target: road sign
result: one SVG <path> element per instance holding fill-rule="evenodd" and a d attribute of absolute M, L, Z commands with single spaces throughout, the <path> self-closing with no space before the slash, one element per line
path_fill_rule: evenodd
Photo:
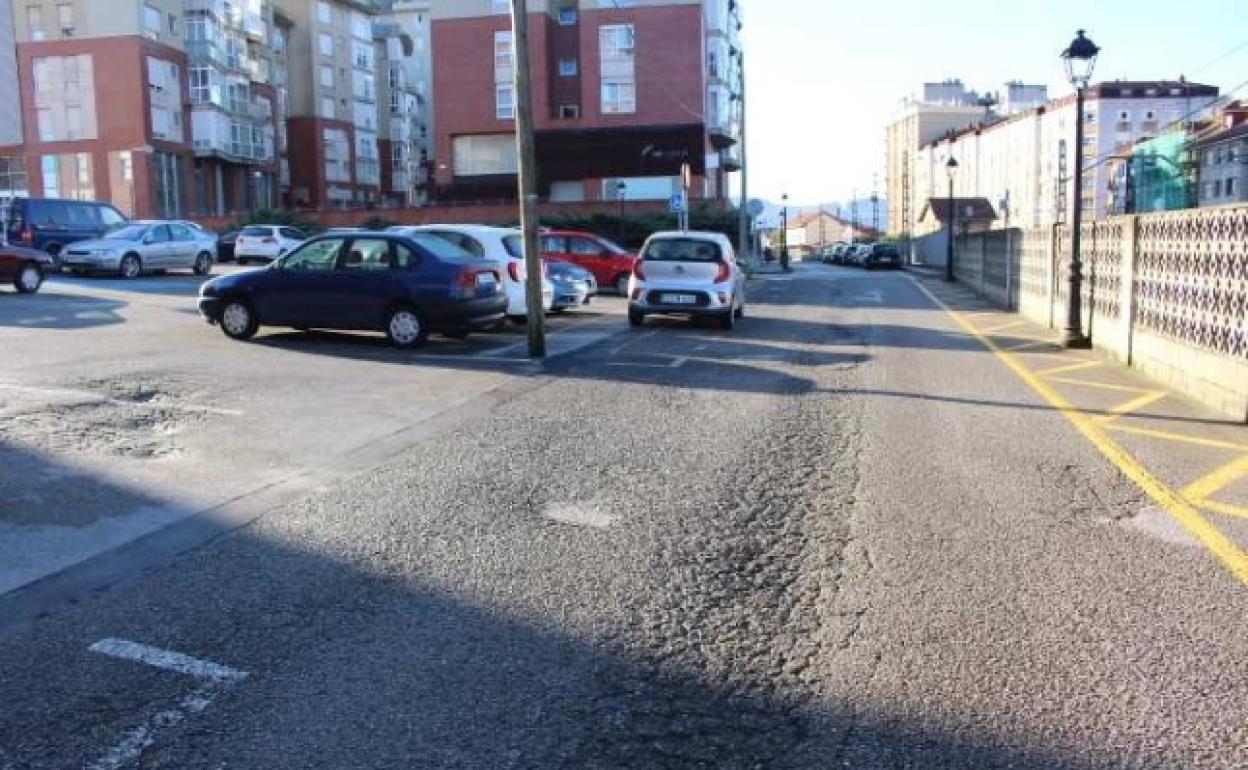
<path fill-rule="evenodd" d="M 669 201 L 669 210 L 673 213 L 684 213 L 687 207 L 684 193 L 677 193 L 672 195 Z"/>

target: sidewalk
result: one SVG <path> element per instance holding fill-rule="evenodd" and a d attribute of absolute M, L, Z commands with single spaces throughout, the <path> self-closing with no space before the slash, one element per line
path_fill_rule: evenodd
<path fill-rule="evenodd" d="M 1063 349 L 1054 333 L 1011 312 L 996 309 L 964 285 L 945 283 L 938 271 L 911 268 L 910 275 L 938 304 L 942 304 L 964 332 L 990 350 L 1050 407 L 1058 410 L 1153 502 L 1157 515 L 1138 515 L 1135 522 L 1162 537 L 1178 538 L 1204 547 L 1243 582 L 1248 585 L 1248 427 L 1222 417 L 1189 398 L 1166 389 L 1096 351 Z"/>

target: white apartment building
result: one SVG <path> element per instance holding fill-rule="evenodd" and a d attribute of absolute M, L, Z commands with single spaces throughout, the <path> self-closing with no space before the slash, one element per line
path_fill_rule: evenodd
<path fill-rule="evenodd" d="M 1075 102 L 1073 95 L 990 124 L 966 129 L 949 138 L 931 140 L 914 153 L 916 201 L 948 197 L 947 159 L 952 155 L 959 163 L 954 178 L 954 197 L 988 199 L 1001 218 L 997 225 L 1028 228 L 1068 221 L 1074 202 L 1067 198 L 1074 167 Z M 1167 126 L 1182 121 L 1192 108 L 1218 95 L 1217 87 L 1173 81 L 1121 81 L 1097 84 L 1087 89 L 1085 111 L 1083 211 L 1088 217 L 1105 217 L 1110 205 L 1111 168 L 1107 160 L 1142 139 L 1155 136 Z"/>

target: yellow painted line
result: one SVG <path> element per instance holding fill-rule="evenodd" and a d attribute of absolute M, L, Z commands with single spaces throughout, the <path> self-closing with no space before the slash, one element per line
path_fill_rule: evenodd
<path fill-rule="evenodd" d="M 1248 451 L 1248 445 L 1241 444 L 1191 435 L 1118 424 L 1107 426 L 1112 431 L 1179 443 L 1184 443 L 1233 451 Z"/>
<path fill-rule="evenodd" d="M 1106 458 L 1162 508 L 1168 512 L 1184 529 L 1201 543 L 1239 580 L 1248 587 L 1248 554 L 1212 524 L 1187 500 L 1169 487 L 1120 446 L 1098 426 L 1074 407 L 1068 400 L 1011 354 L 1004 351 L 989 338 L 978 333 L 970 323 L 950 308 L 916 279 L 911 278 L 915 285 L 960 326 L 973 335 L 1017 376 L 1070 421 Z"/>
<path fill-rule="evenodd" d="M 1244 455 L 1217 469 L 1187 486 L 1181 492 L 1185 497 L 1198 502 L 1204 501 L 1216 494 L 1223 489 L 1248 474 L 1248 455 Z"/>
<path fill-rule="evenodd" d="M 995 334 L 1016 328 L 1028 326 L 1028 322 L 1024 321 L 1018 321 L 1009 323 L 983 330 L 981 333 L 987 335 Z"/>
<path fill-rule="evenodd" d="M 1053 346 L 1057 343 L 1050 340 L 1027 338 L 1019 338 L 1015 337 L 1014 339 L 1026 339 L 1027 341 L 1011 345 L 1004 348 L 1008 352 L 1019 352 L 1029 350 L 1040 347 Z"/>
<path fill-rule="evenodd" d="M 1233 517 L 1248 519 L 1248 508 L 1209 500 L 1203 500 L 1195 503 L 1197 505 L 1210 511 Z"/>
<path fill-rule="evenodd" d="M 1128 393 L 1134 393 L 1138 394 L 1146 392 L 1146 389 L 1142 388 L 1074 378 L 1054 377 L 1048 378 L 1050 382 L 1110 391 Z"/>
<path fill-rule="evenodd" d="M 1078 363 L 1060 366 L 1035 372 L 1035 375 L 1041 377 L 1047 377 L 1055 375 L 1076 372 L 1101 366 L 1103 362 L 1094 360 L 1085 360 Z"/>
<path fill-rule="evenodd" d="M 1104 426 L 1109 424 L 1124 416 L 1129 415 L 1164 398 L 1168 395 L 1166 391 L 1151 391 L 1136 398 L 1111 408 L 1107 414 L 1099 416 L 1096 420 L 1099 425 Z"/>

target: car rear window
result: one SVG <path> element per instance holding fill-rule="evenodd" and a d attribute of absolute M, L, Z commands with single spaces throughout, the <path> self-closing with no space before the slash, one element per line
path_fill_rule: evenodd
<path fill-rule="evenodd" d="M 710 263 L 719 262 L 722 257 L 720 246 L 712 241 L 695 238 L 665 238 L 649 242 L 646 246 L 642 258 L 647 261 L 662 262 L 681 262 Z"/>
<path fill-rule="evenodd" d="M 471 253 L 446 239 L 432 234 L 419 232 L 410 234 L 406 237 L 439 259 L 453 261 L 473 261 L 474 257 Z"/>
<path fill-rule="evenodd" d="M 250 226 L 242 229 L 241 235 L 252 237 L 270 237 L 272 234 L 271 228 L 265 227 Z"/>
<path fill-rule="evenodd" d="M 517 259 L 524 259 L 523 239 L 518 235 L 509 235 L 503 237 L 503 243 L 509 255 Z"/>

